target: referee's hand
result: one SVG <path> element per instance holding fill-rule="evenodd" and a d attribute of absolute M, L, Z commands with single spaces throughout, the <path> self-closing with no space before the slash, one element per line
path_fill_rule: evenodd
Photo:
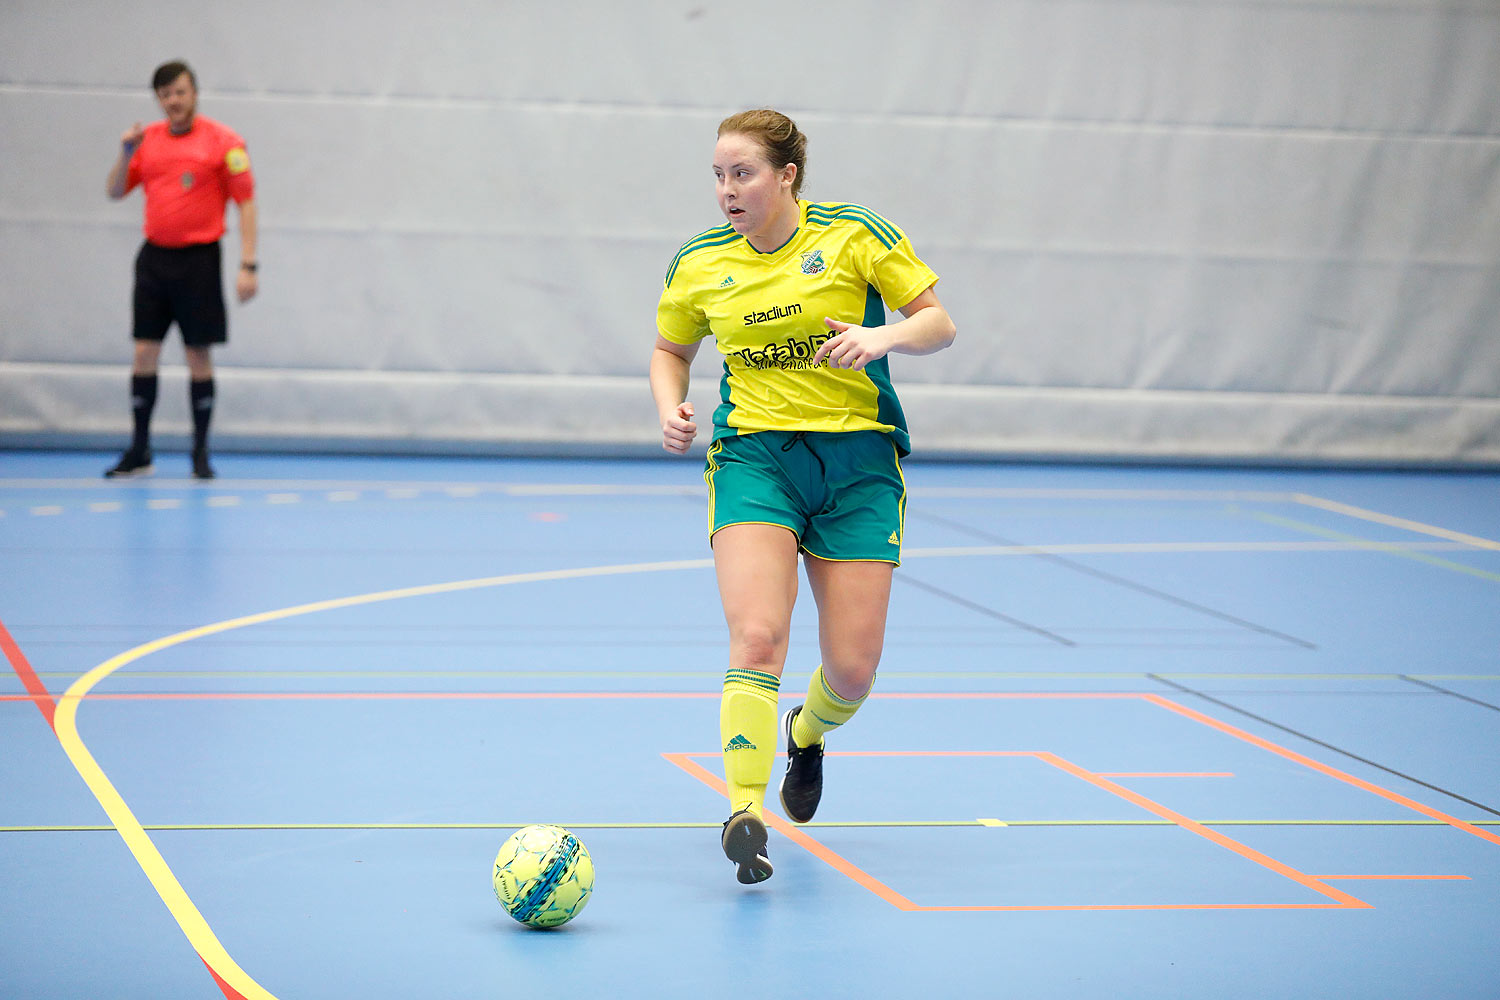
<path fill-rule="evenodd" d="M 244 303 L 254 297 L 258 290 L 258 279 L 256 274 L 242 267 L 238 272 L 236 280 L 236 292 L 239 302 Z"/>
<path fill-rule="evenodd" d="M 141 142 L 144 134 L 144 127 L 140 121 L 134 123 L 132 127 L 124 132 L 121 137 L 122 150 L 125 155 L 131 155 Z"/>

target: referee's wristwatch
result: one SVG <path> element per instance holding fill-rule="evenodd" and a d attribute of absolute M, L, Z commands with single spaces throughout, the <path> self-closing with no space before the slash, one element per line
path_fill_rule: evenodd
<path fill-rule="evenodd" d="M 258 268 L 258 263 L 254 261 L 243 261 L 240 265 L 240 269 L 253 274 L 257 272 Z"/>

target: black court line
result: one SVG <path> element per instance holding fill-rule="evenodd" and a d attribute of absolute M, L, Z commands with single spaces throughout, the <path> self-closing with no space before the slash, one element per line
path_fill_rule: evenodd
<path fill-rule="evenodd" d="M 1339 747 L 1220 699 L 1178 683 L 1158 674 L 1151 673 L 1145 676 L 1178 691 L 1195 696 L 1216 705 L 1387 773 L 1457 800 L 1500 818 L 1500 811 L 1457 793 L 1374 761 Z"/>
<path fill-rule="evenodd" d="M 938 596 L 956 604 L 1040 636 L 1067 647 L 1077 647 L 1077 643 L 1041 627 L 1031 624 L 932 585 L 915 579 L 903 573 L 893 576 L 895 581 L 904 583 Z"/>
<path fill-rule="evenodd" d="M 1034 557 L 1052 562 L 1079 573 L 1174 604 L 1180 607 L 1310 650 L 1318 649 L 1315 643 L 1250 621 L 1155 588 L 1075 561 L 1054 553 L 1036 551 L 1031 553 Z M 1025 544 L 944 517 L 923 513 L 912 516 L 932 521 L 992 544 L 1005 545 L 1027 548 Z"/>
<path fill-rule="evenodd" d="M 1460 693 L 1401 673 L 1399 679 L 1476 705 L 1496 711 L 1500 711 L 1500 706 L 1475 698 Z"/>

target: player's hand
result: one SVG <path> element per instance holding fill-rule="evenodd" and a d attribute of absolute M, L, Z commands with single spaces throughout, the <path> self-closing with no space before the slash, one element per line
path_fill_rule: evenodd
<path fill-rule="evenodd" d="M 665 450 L 679 454 L 686 453 L 697 433 L 697 424 L 693 421 L 694 409 L 692 403 L 684 401 L 668 414 L 662 422 L 663 446 Z"/>
<path fill-rule="evenodd" d="M 823 322 L 835 335 L 821 345 L 811 361 L 815 366 L 826 359 L 831 367 L 861 370 L 868 364 L 886 355 L 889 351 L 889 338 L 881 329 L 860 327 L 826 317 Z"/>
<path fill-rule="evenodd" d="M 139 145 L 144 135 L 144 128 L 141 122 L 137 122 L 122 134 L 121 139 L 122 149 L 125 155 L 131 155 Z"/>
<path fill-rule="evenodd" d="M 236 283 L 236 291 L 239 302 L 243 303 L 248 301 L 255 296 L 258 290 L 258 279 L 256 274 L 242 268 L 238 272 Z"/>

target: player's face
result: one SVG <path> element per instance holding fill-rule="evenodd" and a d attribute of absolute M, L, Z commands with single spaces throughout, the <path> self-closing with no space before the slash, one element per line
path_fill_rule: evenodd
<path fill-rule="evenodd" d="M 170 83 L 156 90 L 156 94 L 160 105 L 168 120 L 170 127 L 175 131 L 180 131 L 190 126 L 196 111 L 196 89 L 188 73 L 183 73 Z"/>
<path fill-rule="evenodd" d="M 719 207 L 735 231 L 757 243 L 756 236 L 779 234 L 790 217 L 793 230 L 798 211 L 795 199 L 791 193 L 797 167 L 788 165 L 778 170 L 770 163 L 762 146 L 753 138 L 740 134 L 731 133 L 720 137 L 716 144 L 713 165 Z"/>

